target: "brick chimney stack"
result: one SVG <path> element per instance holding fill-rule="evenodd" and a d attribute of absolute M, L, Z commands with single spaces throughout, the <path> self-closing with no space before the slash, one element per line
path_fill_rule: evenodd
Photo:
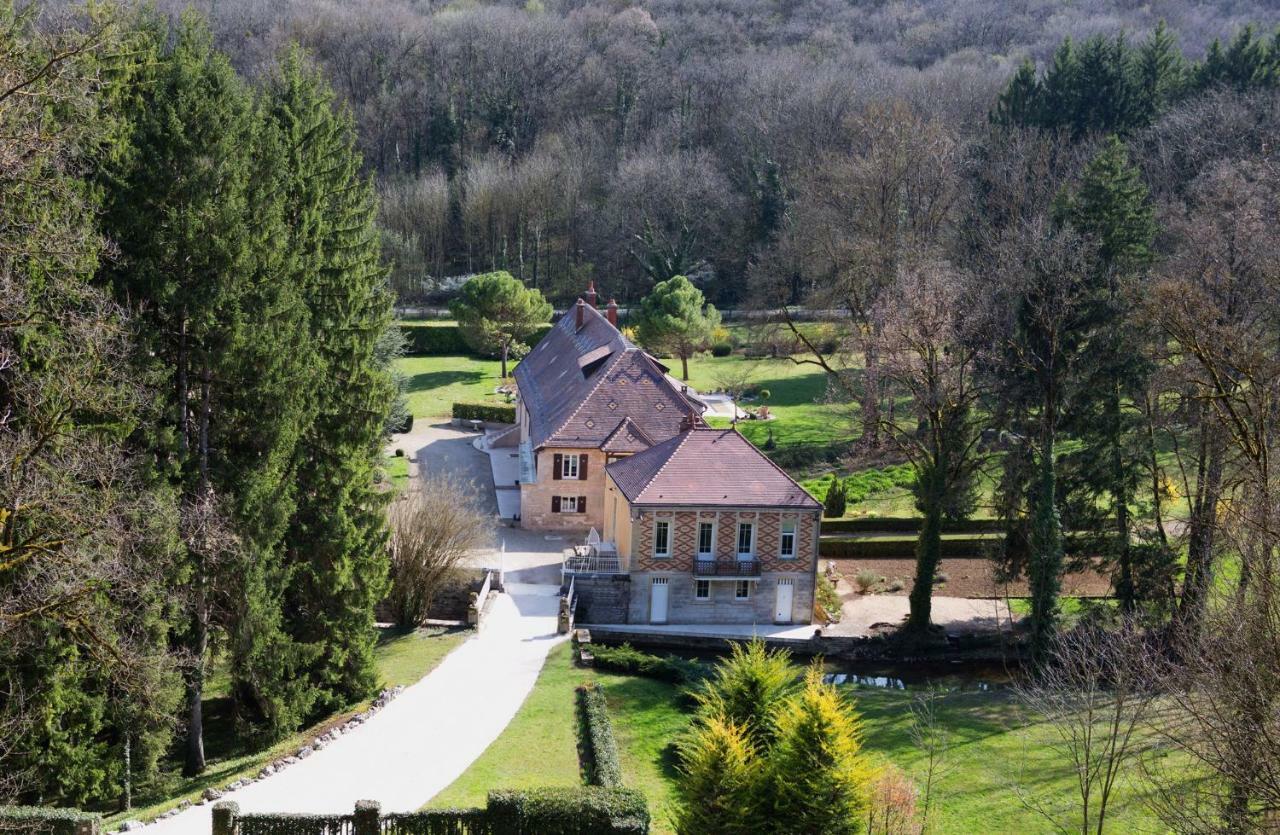
<path fill-rule="evenodd" d="M 615 299 L 610 298 L 606 311 L 608 321 L 616 328 L 618 327 L 618 307 Z"/>
<path fill-rule="evenodd" d="M 585 305 L 583 298 L 578 298 L 576 305 L 576 328 L 581 329 L 584 323 Z"/>
<path fill-rule="evenodd" d="M 683 416 L 680 425 L 680 432 L 693 430 L 704 423 L 697 414 L 691 411 Z"/>
<path fill-rule="evenodd" d="M 594 308 L 597 307 L 597 293 L 594 284 L 594 280 L 591 280 L 585 295 L 585 301 Z"/>

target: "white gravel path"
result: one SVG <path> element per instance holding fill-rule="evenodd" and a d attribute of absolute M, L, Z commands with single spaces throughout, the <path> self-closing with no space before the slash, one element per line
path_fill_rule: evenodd
<path fill-rule="evenodd" d="M 242 812 L 350 813 L 358 799 L 378 800 L 384 811 L 415 811 L 458 777 L 500 735 L 531 691 L 549 650 L 563 638 L 556 635 L 557 586 L 508 584 L 508 594 L 498 596 L 481 632 L 448 655 L 437 668 L 356 729 L 283 771 L 223 796 L 238 803 Z M 211 830 L 211 802 L 145 827 L 146 835 L 208 835 Z"/>

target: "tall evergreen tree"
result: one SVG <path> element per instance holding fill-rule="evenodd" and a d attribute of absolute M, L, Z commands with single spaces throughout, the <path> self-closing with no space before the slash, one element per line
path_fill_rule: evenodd
<path fill-rule="evenodd" d="M 298 725 L 313 699 L 296 672 L 307 654 L 281 631 L 280 592 L 286 581 L 279 547 L 294 503 L 289 467 L 306 418 L 306 397 L 297 397 L 315 375 L 303 342 L 308 325 L 299 289 L 282 279 L 293 271 L 284 239 L 282 203 L 271 173 L 280 161 L 274 136 L 264 128 L 251 96 L 225 58 L 213 51 L 207 31 L 193 18 L 185 19 L 173 46 L 139 82 L 133 102 L 131 151 L 106 170 L 106 226 L 121 252 L 106 276 L 120 300 L 140 310 L 141 336 L 161 385 L 156 395 L 169 405 L 170 427 L 153 435 L 156 458 L 181 492 L 189 519 L 184 572 L 174 579 L 185 584 L 190 616 L 184 642 L 193 660 L 187 671 L 187 771 L 204 769 L 201 704 L 210 631 L 220 626 L 228 631 L 237 716 L 273 735 Z M 225 524 L 229 535 L 209 535 Z"/>
<path fill-rule="evenodd" d="M 1088 308 L 1089 327 L 1098 334 L 1084 363 L 1091 379 L 1066 427 L 1086 444 L 1077 456 L 1087 509 L 1103 505 L 1114 526 L 1112 553 L 1116 564 L 1115 591 L 1125 609 L 1133 609 L 1136 599 L 1132 517 L 1147 450 L 1142 447 L 1149 435 L 1141 430 L 1142 414 L 1136 405 L 1141 399 L 1151 367 L 1133 307 L 1141 268 L 1150 263 L 1156 228 L 1148 192 L 1122 141 L 1112 136 L 1086 166 L 1079 189 L 1059 206 L 1060 217 L 1095 244 L 1092 283 Z"/>
<path fill-rule="evenodd" d="M 270 91 L 269 114 L 281 133 L 285 158 L 280 181 L 288 207 L 290 247 L 298 254 L 294 281 L 304 294 L 310 313 L 310 339 L 322 365 L 310 391 L 316 414 L 298 446 L 292 473 L 301 488 L 287 538 L 292 577 L 287 596 L 291 635 L 321 650 L 309 671 L 322 706 L 333 708 L 366 696 L 377 684 L 372 652 L 376 637 L 372 608 L 386 591 L 384 503 L 372 476 L 395 390 L 388 368 L 379 360 L 378 345 L 390 323 L 391 309 L 374 221 L 375 205 L 371 184 L 361 176 L 351 115 L 338 110 L 331 89 L 296 48 L 287 55 Z"/>

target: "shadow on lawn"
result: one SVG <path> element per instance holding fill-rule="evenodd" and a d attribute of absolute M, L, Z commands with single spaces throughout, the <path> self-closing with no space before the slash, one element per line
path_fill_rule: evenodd
<path fill-rule="evenodd" d="M 473 384 L 481 382 L 490 376 L 482 371 L 471 371 L 446 370 L 415 374 L 409 377 L 406 383 L 406 390 L 410 393 L 429 390 L 455 384 Z M 497 380 L 494 374 L 493 379 Z"/>

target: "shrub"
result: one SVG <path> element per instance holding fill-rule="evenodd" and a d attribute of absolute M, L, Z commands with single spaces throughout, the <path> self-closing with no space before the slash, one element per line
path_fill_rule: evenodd
<path fill-rule="evenodd" d="M 859 593 L 865 595 L 876 585 L 881 581 L 881 577 L 875 572 L 868 570 L 863 570 L 856 574 L 854 580 Z"/>
<path fill-rule="evenodd" d="M 714 357 L 727 357 L 731 355 L 733 350 L 732 344 L 728 342 L 713 342 L 711 348 L 711 352 Z"/>
<path fill-rule="evenodd" d="M 815 593 L 819 616 L 828 623 L 836 623 L 840 621 L 842 614 L 842 604 L 834 582 L 824 573 L 819 573 L 817 580 L 817 584 Z"/>
<path fill-rule="evenodd" d="M 590 782 L 594 785 L 610 788 L 620 787 L 623 782 L 619 755 L 610 720 L 604 693 L 599 684 L 593 683 L 578 688 L 577 692 L 586 732 L 585 746 L 588 750 L 591 765 Z"/>
<path fill-rule="evenodd" d="M 918 533 L 923 527 L 923 517 L 867 517 L 857 518 L 826 520 L 822 522 L 822 533 L 882 533 L 886 532 L 907 533 Z M 943 522 L 943 533 L 951 534 L 962 533 L 998 533 L 1004 531 L 1004 523 L 999 520 L 983 520 L 969 519 Z"/>
<path fill-rule="evenodd" d="M 846 510 L 846 496 L 844 483 L 833 473 L 831 479 L 824 502 L 824 517 L 839 518 L 843 516 Z"/>
<path fill-rule="evenodd" d="M 705 663 L 672 655 L 661 657 L 638 650 L 625 643 L 619 646 L 592 645 L 595 667 L 633 675 L 640 675 L 682 685 L 696 684 L 708 675 L 710 667 Z"/>
<path fill-rule="evenodd" d="M 396 448 L 394 452 L 395 457 L 405 457 L 405 451 L 401 448 Z"/>
<path fill-rule="evenodd" d="M 900 578 L 895 577 L 886 584 L 886 591 L 893 593 L 901 591 L 905 588 L 905 581 Z"/>
<path fill-rule="evenodd" d="M 15 835 L 85 835 L 99 832 L 101 827 L 101 815 L 81 811 L 77 809 L 22 806 L 0 806 L 0 831 Z"/>
<path fill-rule="evenodd" d="M 866 835 L 918 835 L 924 830 L 919 820 L 918 799 L 919 794 L 915 783 L 896 766 L 886 765 L 880 772 L 871 787 Z"/>
<path fill-rule="evenodd" d="M 454 402 L 452 406 L 452 417 L 461 420 L 478 420 L 486 422 L 503 423 L 516 423 L 515 406 L 510 404 L 463 402 Z"/>
<path fill-rule="evenodd" d="M 398 325 L 405 338 L 405 356 L 429 356 L 470 354 L 474 353 L 463 338 L 461 330 L 456 323 L 405 322 Z M 550 323 L 540 323 L 532 335 L 524 341 L 524 346 L 531 350 L 554 326 Z"/>
<path fill-rule="evenodd" d="M 532 833 L 546 835 L 630 835 L 648 832 L 650 818 L 645 796 L 636 790 L 621 788 L 592 787 L 543 788 L 519 791 L 491 791 L 488 796 L 489 821 L 493 832 Z"/>
<path fill-rule="evenodd" d="M 854 558 L 909 559 L 916 557 L 917 539 L 886 539 L 850 537 L 825 537 L 820 540 L 819 550 L 821 558 Z M 971 558 L 987 556 L 999 543 L 999 539 L 975 538 L 942 539 L 942 556 L 952 558 Z"/>

